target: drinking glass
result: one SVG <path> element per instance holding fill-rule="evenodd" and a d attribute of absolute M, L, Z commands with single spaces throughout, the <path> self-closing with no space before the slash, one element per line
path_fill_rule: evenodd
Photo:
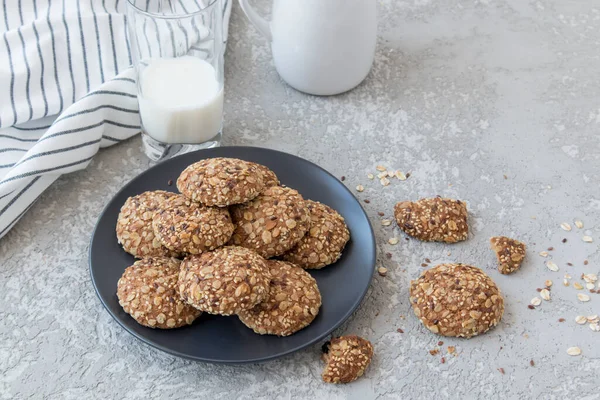
<path fill-rule="evenodd" d="M 142 126 L 142 137 L 145 151 L 148 157 L 156 161 L 194 150 L 219 146 L 222 134 L 224 73 L 223 68 L 224 43 L 223 34 L 223 0 L 128 0 L 127 15 L 128 29 L 134 67 L 136 71 L 139 108 Z"/>

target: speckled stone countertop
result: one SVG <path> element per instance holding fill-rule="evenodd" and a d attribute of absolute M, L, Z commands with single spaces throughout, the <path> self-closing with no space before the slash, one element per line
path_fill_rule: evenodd
<path fill-rule="evenodd" d="M 582 273 L 598 273 L 600 268 L 600 22 L 600 4 L 594 0 L 380 0 L 380 36 L 374 69 L 359 88 L 338 97 L 320 98 L 300 94 L 283 84 L 274 70 L 267 44 L 234 7 L 226 63 L 226 100 L 225 145 L 239 144 L 269 147 L 293 153 L 317 163 L 344 180 L 350 189 L 361 183 L 366 189 L 356 197 L 371 200 L 365 207 L 373 222 L 379 245 L 378 265 L 388 267 L 387 277 L 376 275 L 361 308 L 336 333 L 356 333 L 373 341 L 376 355 L 364 378 L 346 387 L 321 383 L 320 344 L 286 358 L 260 365 L 226 366 L 196 363 L 177 359 L 146 346 L 121 329 L 104 310 L 91 285 L 87 262 L 89 239 L 100 211 L 120 186 L 151 165 L 141 151 L 139 137 L 101 152 L 87 170 L 61 177 L 0 243 L 0 398 L 115 399 L 297 399 L 493 398 L 520 399 L 600 398 L 600 333 L 575 323 L 576 315 L 600 314 L 600 293 L 586 303 L 578 302 L 573 284 Z M 411 312 L 408 297 L 408 282 L 420 274 L 425 257 L 436 263 L 447 261 L 471 263 L 484 269 L 500 286 L 508 303 L 501 325 L 485 335 L 468 340 L 437 337 L 424 329 Z M 400 234 L 394 226 L 381 227 L 377 212 L 390 214 L 395 201 L 438 194 L 467 200 L 472 234 L 467 241 L 456 245 L 428 244 L 410 240 L 391 247 L 386 239 Z M 502 277 L 495 269 L 495 258 L 488 245 L 489 236 L 512 235 L 530 246 L 525 264 L 517 274 Z M 406 182 L 394 181 L 386 188 L 366 177 L 378 164 L 412 173 Z M 527 306 L 547 278 L 553 280 L 552 300 L 531 311 Z M 538 253 L 546 248 L 561 271 L 549 272 Z M 558 225 L 580 219 L 586 227 L 565 232 Z M 583 355 L 572 358 L 565 350 L 579 345 Z M 569 288 L 562 285 L 565 272 L 573 276 Z M 593 244 L 581 241 L 584 233 L 594 237 Z M 441 339 L 440 355 L 429 355 Z M 456 346 L 456 356 L 447 354 L 447 346 Z M 266 11 L 269 1 L 260 0 L 259 7 Z"/>

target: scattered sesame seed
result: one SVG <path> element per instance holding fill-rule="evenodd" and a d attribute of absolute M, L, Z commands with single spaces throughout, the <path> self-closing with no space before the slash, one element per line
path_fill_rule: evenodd
<path fill-rule="evenodd" d="M 390 238 L 388 241 L 389 244 L 394 245 L 398 244 L 399 240 L 397 237 L 392 237 L 394 238 Z"/>
<path fill-rule="evenodd" d="M 573 356 L 579 356 L 581 353 L 581 349 L 578 347 L 571 347 L 567 349 L 567 354 Z"/>
<path fill-rule="evenodd" d="M 380 172 L 386 171 L 386 167 L 382 166 L 383 165 L 378 165 L 377 167 L 376 165 L 376 170 Z"/>
<path fill-rule="evenodd" d="M 531 305 L 535 306 L 539 306 L 541 304 L 542 300 L 538 297 L 535 297 L 530 301 Z"/>
<path fill-rule="evenodd" d="M 552 271 L 555 272 L 559 270 L 559 268 L 556 263 L 555 263 L 552 261 L 547 261 L 546 264 L 547 268 Z"/>
<path fill-rule="evenodd" d="M 577 296 L 578 300 L 582 302 L 586 302 L 590 301 L 590 296 L 589 296 L 586 294 L 582 293 L 578 293 Z"/>
<path fill-rule="evenodd" d="M 586 236 L 588 235 L 584 236 L 583 235 L 582 240 L 585 242 L 589 243 L 593 242 L 593 238 L 590 236 Z"/>
<path fill-rule="evenodd" d="M 362 192 L 364 191 L 364 187 L 362 185 L 358 185 L 357 184 L 356 189 L 358 192 Z"/>
<path fill-rule="evenodd" d="M 550 291 L 547 289 L 542 289 L 540 293 L 541 298 L 546 301 L 550 301 Z"/>
<path fill-rule="evenodd" d="M 545 282 L 545 286 L 548 288 L 552 286 L 553 284 L 554 283 L 550 280 L 546 280 Z"/>
<path fill-rule="evenodd" d="M 370 173 L 367 175 L 368 179 L 372 180 L 374 179 L 374 175 L 371 173 Z"/>
<path fill-rule="evenodd" d="M 577 290 L 582 290 L 583 288 L 583 287 L 580 283 L 576 282 L 573 285 L 573 287 Z"/>
<path fill-rule="evenodd" d="M 560 227 L 565 231 L 571 231 L 572 229 L 570 225 L 571 224 L 569 224 L 565 222 L 563 223 L 561 223 Z"/>
<path fill-rule="evenodd" d="M 398 170 L 394 172 L 394 174 L 396 178 L 402 181 L 404 181 L 408 178 L 407 177 L 402 171 Z"/>
<path fill-rule="evenodd" d="M 548 252 L 544 251 L 542 251 L 538 254 L 542 257 L 548 257 L 549 253 L 548 255 Z"/>
<path fill-rule="evenodd" d="M 391 220 L 385 219 L 383 220 L 381 220 L 381 225 L 386 226 L 392 225 L 391 224 Z"/>
<path fill-rule="evenodd" d="M 381 178 L 380 181 L 380 183 L 384 186 L 388 186 L 390 183 L 389 179 L 385 178 Z"/>
<path fill-rule="evenodd" d="M 575 322 L 578 324 L 583 325 L 587 323 L 587 318 L 584 316 L 580 316 L 582 315 L 575 317 Z"/>
<path fill-rule="evenodd" d="M 387 273 L 387 268 L 383 267 L 379 267 L 378 270 L 379 275 L 385 277 Z"/>
<path fill-rule="evenodd" d="M 583 222 L 581 220 L 577 220 L 575 221 L 575 225 L 578 229 L 582 229 L 584 226 Z"/>

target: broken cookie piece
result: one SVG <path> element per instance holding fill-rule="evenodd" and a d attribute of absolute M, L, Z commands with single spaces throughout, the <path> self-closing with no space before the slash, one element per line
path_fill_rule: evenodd
<path fill-rule="evenodd" d="M 440 242 L 453 243 L 466 240 L 468 235 L 467 212 L 466 203 L 453 199 L 436 197 L 421 199 L 415 202 L 407 201 L 400 202 L 395 205 L 394 213 L 398 226 L 407 234 L 423 241 L 436 241 Z"/>
<path fill-rule="evenodd" d="M 327 364 L 322 374 L 323 381 L 329 383 L 349 383 L 361 377 L 371 361 L 373 354 L 373 348 L 371 343 L 367 340 L 355 335 L 348 335 L 335 338 L 323 346 L 323 359 Z"/>
<path fill-rule="evenodd" d="M 490 239 L 491 248 L 496 254 L 499 263 L 498 268 L 499 272 L 503 274 L 510 274 L 519 269 L 526 253 L 526 245 L 519 241 L 503 236 L 497 236 Z"/>

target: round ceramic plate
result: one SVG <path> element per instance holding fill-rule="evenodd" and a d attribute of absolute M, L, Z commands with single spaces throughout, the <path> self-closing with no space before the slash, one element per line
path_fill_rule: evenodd
<path fill-rule="evenodd" d="M 346 187 L 332 175 L 313 163 L 292 155 L 268 149 L 249 147 L 222 147 L 185 154 L 160 163 L 136 177 L 121 189 L 108 204 L 100 216 L 91 240 L 89 257 L 92 282 L 102 303 L 118 323 L 137 338 L 154 347 L 174 355 L 194 360 L 221 363 L 243 363 L 267 361 L 292 353 L 324 339 L 356 310 L 367 291 L 375 268 L 376 252 L 374 235 L 368 219 L 360 204 Z M 236 316 L 227 317 L 204 314 L 190 326 L 171 330 L 152 329 L 137 324 L 120 306 L 116 295 L 117 283 L 125 268 L 133 264 L 134 258 L 123 250 L 117 242 L 115 230 L 118 213 L 127 198 L 150 190 L 177 191 L 175 183 L 180 173 L 189 165 L 199 160 L 213 157 L 232 157 L 260 163 L 272 169 L 283 184 L 298 190 L 306 198 L 322 202 L 337 210 L 345 219 L 350 231 L 351 238 L 338 262 L 321 270 L 308 271 L 316 280 L 322 295 L 322 308 L 313 323 L 304 329 L 288 337 L 280 337 L 256 334 L 242 324 Z"/>

